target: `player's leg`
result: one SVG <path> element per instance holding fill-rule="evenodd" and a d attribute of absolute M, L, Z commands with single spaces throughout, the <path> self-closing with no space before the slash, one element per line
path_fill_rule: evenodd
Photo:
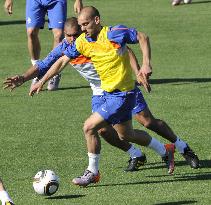
<path fill-rule="evenodd" d="M 172 173 L 174 169 L 174 144 L 169 145 L 165 145 L 156 139 L 152 137 L 150 138 L 146 138 L 144 146 L 148 147 L 152 149 L 156 152 L 161 156 L 164 161 L 164 158 L 168 169 L 169 174 L 170 173 Z M 137 114 L 142 113 L 146 110 L 148 109 L 147 103 L 146 102 L 142 94 L 141 90 L 137 87 L 136 90 L 136 102 L 134 107 L 132 111 L 133 115 L 133 116 L 137 117 Z M 135 143 L 140 138 L 138 129 L 135 132 L 135 136 L 134 140 L 136 140 Z M 147 124 L 141 123 L 143 125 L 148 128 Z M 138 122 L 140 123 L 140 121 Z"/>
<path fill-rule="evenodd" d="M 3 182 L 0 177 L 0 199 L 2 203 L 2 205 L 14 205 L 14 204 L 11 198 L 5 188 L 3 184 Z"/>
<path fill-rule="evenodd" d="M 53 47 L 55 47 L 60 43 L 63 38 L 63 34 L 64 24 L 66 20 L 67 10 L 67 2 L 65 1 L 58 1 L 53 4 L 52 4 L 47 7 L 48 13 L 48 25 L 50 30 L 52 30 L 53 36 Z M 47 88 L 50 91 L 57 90 L 58 88 L 61 77 L 61 74 L 58 74 L 51 79 L 49 80 Z"/>
<path fill-rule="evenodd" d="M 125 171 L 130 171 L 130 172 L 139 170 L 139 168 L 145 164 L 147 160 L 146 161 L 146 157 L 144 153 L 142 153 L 141 149 L 137 148 L 132 144 L 127 141 L 123 140 L 120 139 L 115 129 L 110 125 L 109 126 L 102 128 L 98 131 L 98 133 L 106 142 L 115 147 L 120 149 L 125 152 L 129 154 L 130 158 L 128 162 L 128 165 Z M 145 140 L 143 137 L 143 145 Z"/>
<path fill-rule="evenodd" d="M 26 26 L 27 30 L 28 46 L 29 53 L 32 61 L 32 64 L 35 64 L 37 59 L 39 59 L 40 55 L 41 48 L 39 39 L 38 35 L 39 33 L 39 29 L 44 27 L 45 19 L 45 14 L 46 12 L 43 7 L 38 1 L 32 0 L 27 0 L 26 3 Z"/>
<path fill-rule="evenodd" d="M 134 105 L 135 101 L 135 94 L 134 90 L 129 92 L 125 92 L 105 93 L 101 100 L 100 105 L 94 113 L 85 121 L 83 129 L 85 137 L 87 142 L 87 146 L 89 158 L 89 165 L 82 176 L 73 179 L 73 183 L 80 186 L 86 186 L 91 183 L 95 183 L 99 181 L 99 169 L 98 165 L 100 154 L 100 145 L 99 141 L 98 130 L 105 127 L 109 124 L 116 124 L 119 122 L 124 121 L 131 120 L 132 116 L 131 111 Z"/>
<path fill-rule="evenodd" d="M 89 160 L 89 164 L 83 175 L 75 178 L 71 181 L 76 185 L 82 186 L 86 186 L 92 183 L 96 183 L 99 181 L 100 177 L 99 170 L 99 166 L 100 152 L 101 146 L 100 139 L 98 135 L 98 130 L 108 125 L 107 123 L 101 115 L 96 112 L 95 112 L 85 121 L 83 129 L 86 140 L 88 153 Z"/>
<path fill-rule="evenodd" d="M 37 61 L 38 61 L 40 57 L 41 47 L 39 39 L 39 29 L 44 27 L 45 19 L 45 13 L 46 13 L 44 9 L 38 1 L 32 0 L 27 0 L 26 3 L 26 19 L 27 37 L 27 41 L 28 49 L 31 60 L 32 65 L 35 65 Z M 35 84 L 38 80 L 38 78 L 34 78 L 32 81 L 32 84 Z"/>
<path fill-rule="evenodd" d="M 127 152 L 130 156 L 128 167 L 124 170 L 126 171 L 136 171 L 142 164 L 143 166 L 146 161 L 146 157 L 141 151 L 141 149 L 135 147 L 135 146 L 124 140 L 119 139 L 119 137 L 117 133 L 111 125 L 109 125 L 105 127 L 100 129 L 98 132 L 99 135 L 104 138 L 105 141 L 109 143 L 109 144 L 122 150 L 125 152 Z M 105 103 L 105 99 L 104 96 L 100 95 L 96 95 L 92 96 L 92 111 L 95 112 L 97 111 L 99 107 Z"/>
<path fill-rule="evenodd" d="M 179 152 L 183 155 L 189 165 L 193 168 L 198 168 L 199 166 L 199 160 L 197 156 L 190 148 L 186 142 L 185 142 L 177 136 L 175 134 L 165 121 L 158 119 L 154 118 L 154 117 L 147 106 L 137 106 L 133 111 L 134 116 L 137 121 L 144 126 L 149 129 L 173 143 L 176 147 Z M 137 99 L 138 101 L 137 105 L 143 105 L 145 101 L 141 92 L 142 91 L 138 91 Z M 165 156 L 161 157 L 167 162 L 168 160 L 168 165 L 169 164 L 173 162 L 169 162 L 169 159 Z M 149 143 L 149 147 L 155 143 L 155 141 L 150 144 Z"/>

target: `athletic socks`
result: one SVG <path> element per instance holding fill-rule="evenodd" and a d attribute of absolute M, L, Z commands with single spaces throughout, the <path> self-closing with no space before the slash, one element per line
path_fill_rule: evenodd
<path fill-rule="evenodd" d="M 175 143 L 175 145 L 177 149 L 179 152 L 179 153 L 183 154 L 184 153 L 184 149 L 187 147 L 187 143 L 186 143 L 178 137 L 177 138 L 177 139 Z"/>
<path fill-rule="evenodd" d="M 152 137 L 152 139 L 149 145 L 147 146 L 152 149 L 156 152 L 162 157 L 165 156 L 166 152 L 166 150 L 164 144 L 160 142 L 156 139 Z"/>
<path fill-rule="evenodd" d="M 35 65 L 38 60 L 35 60 L 31 59 L 31 62 L 33 66 Z"/>
<path fill-rule="evenodd" d="M 134 147 L 134 145 L 131 145 L 131 147 L 127 152 L 130 156 L 130 158 L 134 158 L 142 156 L 142 153 L 140 149 Z"/>
<path fill-rule="evenodd" d="M 98 174 L 99 166 L 99 164 L 100 154 L 98 154 L 88 153 L 89 160 L 89 164 L 87 169 L 96 175 Z"/>

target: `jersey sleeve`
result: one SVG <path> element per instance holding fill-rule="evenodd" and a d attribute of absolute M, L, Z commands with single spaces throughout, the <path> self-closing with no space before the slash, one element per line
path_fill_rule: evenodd
<path fill-rule="evenodd" d="M 65 54 L 68 58 L 73 59 L 74 59 L 81 55 L 79 51 L 78 51 L 76 47 L 76 43 L 74 41 L 72 44 L 68 45 L 68 46 L 64 52 L 64 56 Z"/>
<path fill-rule="evenodd" d="M 108 32 L 107 35 L 109 40 L 119 44 L 122 46 L 126 44 L 134 44 L 138 43 L 137 35 L 138 33 L 136 29 L 134 28 L 129 28 L 123 25 L 117 25 L 113 27 L 110 27 Z"/>
<path fill-rule="evenodd" d="M 68 45 L 68 44 L 64 39 L 60 44 L 51 51 L 47 56 L 47 57 L 42 60 L 39 60 L 36 64 L 36 68 L 37 68 L 39 72 L 39 76 L 38 76 L 39 78 L 43 76 L 58 59 L 62 56 L 64 51 Z"/>

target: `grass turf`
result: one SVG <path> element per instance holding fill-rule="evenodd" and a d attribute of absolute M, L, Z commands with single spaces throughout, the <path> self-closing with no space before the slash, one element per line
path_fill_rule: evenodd
<path fill-rule="evenodd" d="M 99 1 L 86 1 L 84 5 L 93 5 L 100 9 L 103 23 L 107 25 L 123 24 L 135 27 L 139 30 L 147 33 L 150 37 L 152 49 L 153 74 L 151 82 L 153 90 L 151 94 L 145 94 L 149 107 L 157 118 L 165 119 L 178 135 L 188 142 L 199 156 L 203 167 L 198 170 L 193 170 L 183 162 L 183 158 L 176 152 L 176 167 L 174 176 L 168 176 L 159 156 L 149 149 L 142 148 L 147 155 L 148 163 L 137 173 L 124 173 L 123 170 L 129 157 L 126 154 L 102 142 L 102 152 L 100 166 L 102 178 L 100 183 L 84 189 L 76 187 L 70 183 L 71 179 L 81 174 L 86 167 L 87 161 L 85 142 L 82 131 L 83 122 L 89 115 L 91 111 L 90 103 L 91 91 L 87 83 L 72 69 L 67 68 L 63 73 L 59 92 L 43 92 L 38 96 L 31 98 L 27 96 L 30 83 L 27 83 L 12 93 L 0 89 L 0 135 L 1 157 L 0 169 L 1 175 L 8 189 L 16 204 L 38 205 L 65 204 L 160 204 L 211 204 L 211 176 L 210 129 L 211 77 L 210 64 L 211 42 L 210 38 L 211 28 L 210 15 L 211 1 L 195 1 L 191 4 L 172 7 L 169 1 L 160 0 L 110 1 Z M 0 46 L 1 50 L 0 63 L 1 82 L 6 77 L 22 72 L 31 65 L 28 55 L 24 20 L 25 16 L 25 0 L 14 2 L 14 16 L 8 17 L 1 11 L 0 16 Z M 51 169 L 57 172 L 61 179 L 59 191 L 51 197 L 43 197 L 35 194 L 32 188 L 32 178 L 39 169 Z M 43 58 L 49 51 L 52 45 L 51 33 L 46 29 L 40 32 Z M 137 44 L 132 46 L 137 56 L 141 59 Z M 69 16 L 72 14 L 72 0 L 69 4 Z M 151 132 L 149 132 L 163 142 L 167 142 L 160 137 Z M 134 128 L 142 127 L 134 122 Z"/>

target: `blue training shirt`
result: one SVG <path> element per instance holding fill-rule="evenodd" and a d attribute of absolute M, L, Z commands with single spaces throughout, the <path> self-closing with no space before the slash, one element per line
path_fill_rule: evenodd
<path fill-rule="evenodd" d="M 39 76 L 38 76 L 39 78 L 45 75 L 45 74 L 50 68 L 63 54 L 63 53 L 68 46 L 70 45 L 68 41 L 65 39 L 63 39 L 63 41 L 49 53 L 45 59 L 41 60 L 39 60 L 36 64 L 36 66 L 39 71 Z"/>

